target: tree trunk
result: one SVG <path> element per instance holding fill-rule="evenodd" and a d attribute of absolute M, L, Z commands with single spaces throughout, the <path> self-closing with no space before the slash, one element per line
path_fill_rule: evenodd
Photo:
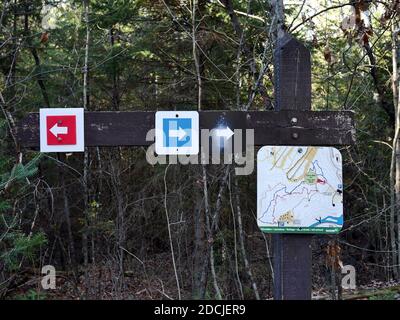
<path fill-rule="evenodd" d="M 89 175 L 90 169 L 89 156 L 89 152 L 88 148 L 85 148 L 84 155 L 84 163 L 83 184 L 84 206 L 84 219 L 85 223 L 83 235 L 82 240 L 82 247 L 84 259 L 85 277 L 85 284 L 86 298 L 88 298 L 90 293 L 89 292 L 90 284 L 88 272 L 89 255 L 88 240 L 89 236 L 90 216 L 90 211 L 89 204 L 90 200 L 89 189 Z M 88 95 L 89 85 L 88 81 L 89 73 L 89 69 L 88 65 L 89 57 L 89 43 L 90 39 L 89 16 L 89 0 L 83 0 L 84 13 L 84 17 L 86 28 L 85 53 L 84 59 L 83 76 L 83 106 L 85 111 L 89 110 L 89 93 Z"/>
<path fill-rule="evenodd" d="M 119 82 L 119 78 L 117 70 L 116 63 L 117 59 L 113 58 L 112 65 L 112 86 L 113 84 L 112 93 L 112 101 L 113 109 L 115 110 L 119 110 L 120 104 Z M 112 28 L 110 28 L 110 43 L 112 48 L 114 47 L 115 41 L 115 37 L 114 32 L 116 31 Z"/>
<path fill-rule="evenodd" d="M 194 231 L 195 235 L 194 270 L 194 280 L 192 293 L 194 298 L 200 299 L 204 299 L 207 285 L 209 258 L 207 254 L 207 248 L 205 244 L 206 228 L 206 221 L 208 220 L 209 208 L 207 182 L 207 170 L 205 165 L 201 165 L 201 172 L 200 172 L 202 184 L 200 188 L 203 193 L 203 197 L 198 196 L 195 211 Z M 202 77 L 205 69 L 203 63 L 203 54 L 198 48 L 199 45 L 197 41 L 197 30 L 201 22 L 197 22 L 196 13 L 199 13 L 200 16 L 203 11 L 205 4 L 204 0 L 194 0 L 191 2 L 192 34 L 192 51 L 195 68 L 196 81 L 197 87 L 197 109 L 200 111 L 203 107 L 203 84 Z"/>
<path fill-rule="evenodd" d="M 239 239 L 241 250 L 242 256 L 244 263 L 246 272 L 248 276 L 256 299 L 260 301 L 260 296 L 258 290 L 257 285 L 254 279 L 252 271 L 248 260 L 244 242 L 244 233 L 242 220 L 242 216 L 240 202 L 240 191 L 238 183 L 236 177 L 235 177 L 234 181 L 235 185 L 236 211 L 238 223 Z"/>
<path fill-rule="evenodd" d="M 399 57 L 400 55 L 398 43 L 398 30 L 395 23 L 392 28 L 392 62 L 393 68 L 392 83 L 393 97 L 395 112 L 395 123 L 392 155 L 390 173 L 391 200 L 390 223 L 390 240 L 392 255 L 393 275 L 397 280 L 399 277 L 399 267 L 395 265 L 400 265 L 400 253 L 396 254 L 397 250 L 396 243 L 396 228 L 398 233 L 398 237 L 400 237 L 399 229 L 400 227 L 400 215 L 399 211 L 400 207 L 399 205 L 400 199 L 400 144 L 399 140 L 400 122 L 399 79 Z M 396 216 L 397 218 L 397 229 L 396 226 Z"/>
<path fill-rule="evenodd" d="M 194 210 L 193 227 L 194 225 L 194 241 L 193 264 L 193 274 L 192 295 L 194 299 L 200 299 L 204 297 L 204 291 L 205 285 L 204 283 L 205 277 L 202 277 L 202 273 L 205 253 L 205 216 L 203 213 L 203 199 L 201 191 L 203 191 L 203 187 L 197 188 L 198 190 L 196 193 L 196 202 Z"/>
<path fill-rule="evenodd" d="M 24 4 L 25 5 L 24 28 L 24 37 L 25 35 L 27 45 L 34 59 L 36 67 L 36 73 L 35 75 L 43 97 L 44 105 L 48 108 L 50 108 L 50 104 L 49 99 L 45 85 L 42 77 L 41 68 L 41 64 L 39 56 L 37 51 L 35 47 L 33 46 L 32 41 L 32 37 L 29 31 L 29 16 L 27 12 L 28 12 L 28 3 L 26 0 Z"/>
<path fill-rule="evenodd" d="M 116 248 L 118 265 L 117 285 L 117 289 L 118 295 L 122 293 L 124 286 L 124 252 L 126 235 L 125 228 L 125 203 L 123 193 L 123 189 L 121 185 L 121 170 L 119 166 L 121 159 L 111 155 L 110 163 L 111 169 L 111 181 L 114 192 L 115 197 L 117 204 L 117 209 L 116 230 L 117 244 Z"/>
<path fill-rule="evenodd" d="M 283 37 L 285 32 L 285 22 L 284 7 L 283 0 L 271 0 L 271 5 L 273 9 L 273 19 L 275 27 L 273 28 L 274 32 L 274 39 L 278 39 Z"/>

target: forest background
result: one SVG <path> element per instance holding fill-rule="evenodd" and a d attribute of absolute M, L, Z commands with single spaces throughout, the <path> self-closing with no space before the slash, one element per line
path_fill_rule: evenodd
<path fill-rule="evenodd" d="M 271 236 L 260 232 L 256 222 L 256 176 L 235 176 L 232 165 L 149 165 L 143 148 L 88 148 L 84 153 L 64 154 L 46 154 L 20 148 L 15 136 L 15 126 L 23 117 L 44 107 L 84 107 L 86 111 L 174 110 L 274 110 L 273 50 L 280 33 L 287 32 L 303 42 L 312 55 L 312 110 L 351 110 L 355 113 L 357 145 L 340 148 L 344 159 L 344 188 L 345 226 L 338 235 L 313 237 L 313 288 L 316 296 L 329 292 L 328 298 L 341 298 L 340 271 L 342 265 L 353 265 L 357 273 L 357 285 L 396 284 L 400 273 L 400 228 L 399 61 L 400 1 L 254 0 L 89 0 L 77 1 L 1 0 L 0 8 L 0 297 L 4 299 L 48 299 L 69 298 L 92 299 L 269 299 L 272 295 L 273 278 Z M 57 289 L 44 291 L 40 285 L 41 267 L 52 264 L 57 270 Z"/>

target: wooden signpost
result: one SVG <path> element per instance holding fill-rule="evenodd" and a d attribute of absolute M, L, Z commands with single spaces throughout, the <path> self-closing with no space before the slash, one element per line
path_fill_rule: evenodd
<path fill-rule="evenodd" d="M 311 245 L 312 235 L 306 234 L 272 234 L 274 263 L 274 300 L 306 300 L 311 299 L 312 281 L 311 277 L 312 263 L 312 256 Z M 298 41 L 286 34 L 284 37 L 279 39 L 277 47 L 274 53 L 275 79 L 275 110 L 299 110 L 305 112 L 311 110 L 311 69 L 310 52 Z M 321 145 L 326 145 L 329 138 Z M 304 145 L 310 145 L 309 142 Z"/>
<path fill-rule="evenodd" d="M 297 145 L 310 146 L 321 145 L 328 146 L 353 144 L 355 133 L 353 122 L 353 113 L 348 111 L 334 112 L 330 111 L 316 112 L 311 112 L 311 74 L 310 53 L 303 45 L 287 34 L 280 41 L 275 53 L 275 76 L 276 111 L 199 111 L 199 123 L 200 129 L 215 129 L 222 121 L 232 129 L 254 129 L 254 142 L 255 146 L 274 145 Z M 311 299 L 311 235 L 293 234 L 277 234 L 273 236 L 274 266 L 274 299 Z M 131 111 L 127 112 L 86 112 L 84 118 L 85 147 L 100 146 L 147 146 L 155 142 L 146 140 L 146 133 L 155 127 L 155 112 Z M 18 124 L 16 135 L 22 147 L 38 148 L 40 144 L 39 125 L 39 113 L 31 113 Z"/>
<path fill-rule="evenodd" d="M 232 129 L 254 129 L 255 146 L 261 146 L 266 144 L 287 145 L 330 145 L 351 144 L 353 140 L 353 119 L 352 112 L 345 111 L 341 112 L 324 111 L 320 112 L 305 112 L 292 110 L 278 112 L 272 111 L 251 111 L 247 112 L 235 111 L 199 111 L 200 129 L 216 129 L 222 118 Z M 146 141 L 146 133 L 155 127 L 155 112 L 139 111 L 130 111 L 128 112 L 86 112 L 84 120 L 85 146 L 91 147 L 98 146 L 147 146 L 153 144 L 153 141 Z M 16 133 L 21 146 L 35 148 L 40 145 L 39 128 L 39 113 L 31 113 L 18 124 Z M 292 123 L 295 118 L 297 123 Z"/>

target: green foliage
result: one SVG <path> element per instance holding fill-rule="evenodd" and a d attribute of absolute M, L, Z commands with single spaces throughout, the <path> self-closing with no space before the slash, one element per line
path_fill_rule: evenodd
<path fill-rule="evenodd" d="M 7 202 L 2 200 L 0 200 L 0 213 L 1 213 L 7 210 L 11 209 L 11 205 Z"/>
<path fill-rule="evenodd" d="M 21 182 L 25 179 L 31 177 L 37 173 L 38 168 L 37 166 L 43 154 L 39 153 L 36 156 L 26 164 L 19 163 L 15 164 L 11 171 L 12 172 L 2 174 L 0 177 L 1 178 L 0 183 L 0 189 L 3 188 L 11 183 L 16 182 Z"/>
<path fill-rule="evenodd" d="M 374 295 L 369 297 L 368 300 L 397 300 L 398 293 L 394 291 L 390 291 L 391 290 L 378 294 Z"/>
<path fill-rule="evenodd" d="M 2 250 L 1 258 L 4 262 L 7 269 L 10 270 L 18 270 L 21 259 L 25 258 L 33 261 L 34 258 L 39 248 L 47 243 L 47 240 L 45 234 L 41 232 L 35 234 L 31 236 L 28 236 L 19 231 L 7 232 L 3 237 L 2 247 L 6 244 L 8 244 L 9 250 Z"/>
<path fill-rule="evenodd" d="M 35 289 L 30 289 L 25 293 L 16 295 L 15 298 L 17 300 L 42 300 L 46 299 L 46 293 L 41 291 L 33 290 Z"/>

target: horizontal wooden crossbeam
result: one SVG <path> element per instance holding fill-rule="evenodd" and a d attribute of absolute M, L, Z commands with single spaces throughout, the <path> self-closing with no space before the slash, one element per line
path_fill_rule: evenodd
<path fill-rule="evenodd" d="M 254 139 L 255 145 L 323 145 L 327 146 L 353 144 L 355 140 L 353 113 L 349 111 L 336 112 L 332 111 L 320 111 L 316 112 L 310 111 L 283 110 L 278 112 L 272 111 L 252 111 L 248 112 L 236 111 L 199 111 L 200 129 L 211 129 L 221 126 L 228 126 L 232 129 L 254 129 Z M 85 112 L 85 146 L 146 146 L 152 144 L 152 141 L 146 141 L 146 133 L 155 127 L 155 112 L 137 111 L 127 112 Z M 19 123 L 16 129 L 16 135 L 19 142 L 23 147 L 39 147 L 39 113 L 31 113 Z"/>

